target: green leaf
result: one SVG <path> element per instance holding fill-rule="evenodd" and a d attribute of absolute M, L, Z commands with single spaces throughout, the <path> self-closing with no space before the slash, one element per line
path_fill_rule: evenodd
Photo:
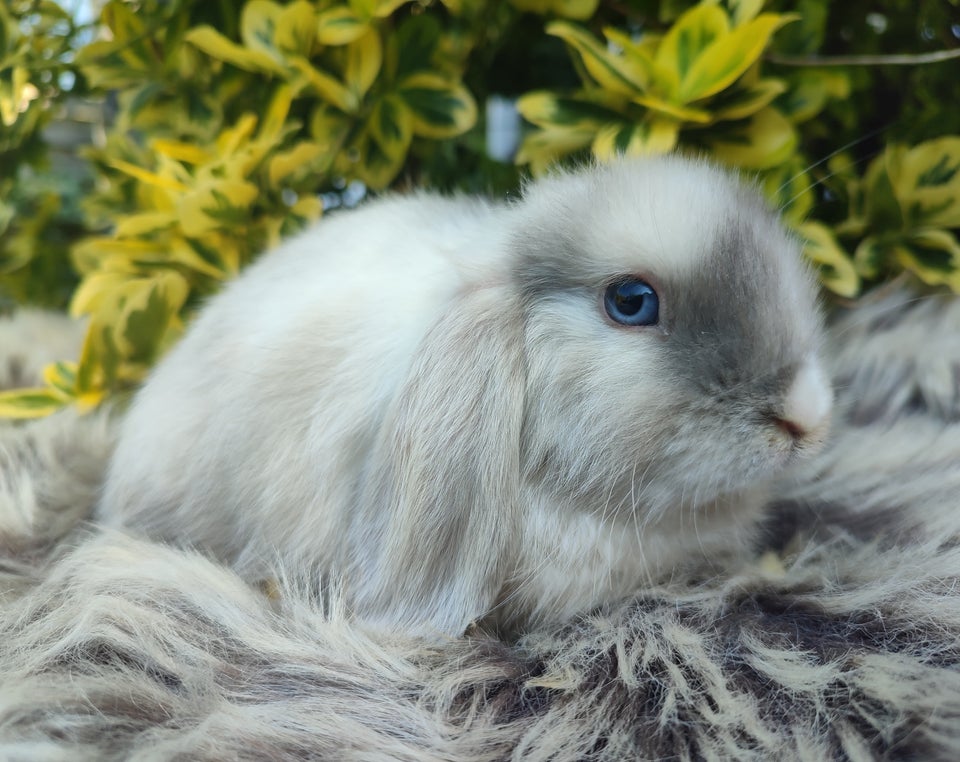
<path fill-rule="evenodd" d="M 861 286 L 859 275 L 849 255 L 840 245 L 830 229 L 818 222 L 806 222 L 796 228 L 805 243 L 804 252 L 817 269 L 821 281 L 827 289 L 845 298 L 853 298 L 859 293 Z"/>
<path fill-rule="evenodd" d="M 586 129 L 560 127 L 540 130 L 529 135 L 523 141 L 515 159 L 518 164 L 529 164 L 533 175 L 541 175 L 559 158 L 589 146 L 595 138 L 596 130 L 592 128 Z"/>
<path fill-rule="evenodd" d="M 755 19 L 712 41 L 709 45 L 692 63 L 686 73 L 680 77 L 679 99 L 684 103 L 714 95 L 732 84 L 758 60 L 773 33 L 783 25 L 793 20 L 795 16 L 763 14 Z"/>
<path fill-rule="evenodd" d="M 894 252 L 897 259 L 904 268 L 912 272 L 928 285 L 947 285 L 956 290 L 960 290 L 960 245 L 954 235 L 945 230 L 926 229 L 916 231 L 896 246 Z"/>
<path fill-rule="evenodd" d="M 774 79 L 762 79 L 754 84 L 728 90 L 719 94 L 711 103 L 712 121 L 736 120 L 748 117 L 764 108 L 786 90 L 786 85 L 782 81 Z"/>
<path fill-rule="evenodd" d="M 307 56 L 311 55 L 317 30 L 316 13 L 313 4 L 304 0 L 296 0 L 282 9 L 275 21 L 274 41 L 277 48 L 285 52 Z"/>
<path fill-rule="evenodd" d="M 395 77 L 399 79 L 416 72 L 434 69 L 433 57 L 440 44 L 441 36 L 441 27 L 435 16 L 426 13 L 406 19 L 389 38 L 391 49 L 391 58 L 395 60 Z"/>
<path fill-rule="evenodd" d="M 300 75 L 299 80 L 294 80 L 294 85 L 297 90 L 305 87 L 310 89 L 324 100 L 347 113 L 354 113 L 360 108 L 360 100 L 354 92 L 334 77 L 313 67 L 309 61 L 302 57 L 293 56 L 287 61 Z"/>
<path fill-rule="evenodd" d="M 251 72 L 263 72 L 280 75 L 286 75 L 286 68 L 272 56 L 260 49 L 253 49 L 236 44 L 222 35 L 210 26 L 198 26 L 188 32 L 185 36 L 185 41 L 193 45 L 208 55 L 214 58 Z"/>
<path fill-rule="evenodd" d="M 695 62 L 714 41 L 723 38 L 729 31 L 729 21 L 725 12 L 718 5 L 703 3 L 694 7 L 679 17 L 664 37 L 657 51 L 656 62 L 666 69 L 676 72 L 676 82 L 681 83 L 686 80 Z M 691 100 L 684 97 L 684 102 Z M 676 95 L 671 92 L 669 96 Z"/>
<path fill-rule="evenodd" d="M 900 154 L 897 162 L 887 165 L 893 189 L 910 225 L 929 227 L 960 227 L 960 137 L 949 136 L 924 142 Z"/>
<path fill-rule="evenodd" d="M 378 33 L 371 29 L 368 33 L 350 43 L 346 48 L 346 64 L 344 70 L 344 80 L 347 87 L 351 90 L 358 102 L 367 93 L 379 74 L 383 57 L 381 41 Z"/>
<path fill-rule="evenodd" d="M 67 399 L 52 390 L 42 389 L 15 389 L 0 392 L 0 418 L 23 419 L 31 419 L 45 417 L 61 409 L 67 404 Z"/>
<path fill-rule="evenodd" d="M 854 253 L 853 261 L 857 272 L 863 277 L 869 279 L 875 279 L 885 270 L 889 259 L 890 245 L 887 241 L 875 236 L 869 236 L 860 243 Z"/>
<path fill-rule="evenodd" d="M 597 134 L 592 146 L 593 153 L 600 160 L 607 161 L 619 155 L 635 156 L 652 155 L 668 153 L 676 147 L 679 134 L 679 125 L 673 120 L 651 119 L 635 124 L 617 124 L 604 126 Z"/>
<path fill-rule="evenodd" d="M 649 80 L 649 71 L 643 68 L 636 59 L 612 54 L 608 48 L 579 26 L 565 21 L 556 21 L 547 25 L 546 30 L 548 34 L 559 37 L 579 53 L 586 69 L 599 86 L 611 92 L 627 95 L 633 95 L 645 88 Z"/>
<path fill-rule="evenodd" d="M 412 127 L 415 134 L 426 138 L 441 139 L 457 136 L 470 129 L 475 123 L 477 114 L 476 105 L 472 97 L 464 86 L 448 80 L 442 75 L 432 72 L 422 72 L 407 77 L 399 84 L 398 93 L 409 108 L 412 116 Z"/>
<path fill-rule="evenodd" d="M 786 161 L 796 148 L 797 140 L 796 132 L 791 124 L 772 107 L 766 107 L 745 122 L 731 123 L 732 127 L 714 130 L 707 139 L 711 152 L 720 160 L 730 165 L 744 168 L 761 170 L 773 167 Z"/>
<path fill-rule="evenodd" d="M 343 45 L 358 39 L 368 31 L 369 27 L 367 22 L 348 6 L 336 6 L 320 12 L 316 20 L 316 33 L 318 41 L 325 45 Z"/>
<path fill-rule="evenodd" d="M 554 126 L 587 129 L 595 128 L 613 121 L 623 120 L 623 115 L 611 105 L 615 99 L 609 99 L 607 104 L 600 102 L 589 94 L 580 96 L 564 97 L 548 91 L 534 91 L 521 96 L 517 102 L 517 110 L 529 122 L 544 127 Z"/>

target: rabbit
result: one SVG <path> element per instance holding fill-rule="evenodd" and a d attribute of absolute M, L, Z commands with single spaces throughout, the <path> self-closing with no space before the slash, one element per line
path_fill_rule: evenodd
<path fill-rule="evenodd" d="M 125 414 L 97 513 L 103 524 L 213 555 L 252 583 L 304 575 L 334 585 L 357 622 L 394 631 L 457 637 L 475 623 L 512 632 L 569 619 L 635 593 L 689 560 L 748 548 L 772 478 L 824 444 L 833 396 L 821 359 L 823 325 L 815 281 L 796 244 L 753 188 L 707 161 L 670 156 L 617 161 L 553 173 L 526 185 L 519 199 L 504 202 L 429 194 L 387 196 L 330 216 L 262 257 L 207 303 L 182 340 L 157 366 Z"/>

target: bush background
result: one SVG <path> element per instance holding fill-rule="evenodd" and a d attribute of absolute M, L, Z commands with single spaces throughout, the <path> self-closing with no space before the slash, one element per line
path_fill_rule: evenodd
<path fill-rule="evenodd" d="M 960 0 L 735 0 L 695 2 L 680 0 L 297 0 L 293 1 L 107 0 L 92 24 L 80 24 L 66 7 L 50 0 L 11 0 L 0 7 L 0 312 L 25 303 L 65 308 L 89 321 L 83 351 L 47 368 L 45 388 L 0 393 L 0 415 L 31 418 L 73 403 L 87 409 L 135 387 L 158 357 L 179 337 L 197 304 L 261 252 L 335 207 L 354 204 L 363 194 L 421 186 L 510 196 L 526 176 L 546 171 L 553 162 L 678 150 L 708 156 L 755 174 L 819 268 L 827 297 L 839 306 L 896 276 L 922 289 L 960 289 Z M 515 103 L 521 135 L 515 153 L 491 157 L 487 130 L 493 102 Z M 62 150 L 78 141 L 64 132 L 86 127 L 89 143 L 80 153 Z"/>

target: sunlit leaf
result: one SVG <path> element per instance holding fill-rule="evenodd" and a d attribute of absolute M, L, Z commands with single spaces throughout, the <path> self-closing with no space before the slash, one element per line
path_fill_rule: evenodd
<path fill-rule="evenodd" d="M 629 124 L 607 125 L 599 131 L 592 145 L 593 155 L 602 160 L 607 161 L 619 155 L 635 156 L 652 155 L 668 153 L 676 147 L 679 133 L 679 125 L 674 121 L 659 119 L 651 119 L 639 123 Z"/>
<path fill-rule="evenodd" d="M 717 98 L 710 103 L 712 121 L 722 121 L 742 119 L 750 116 L 767 106 L 782 93 L 787 89 L 785 83 L 779 80 L 771 79 L 763 79 L 752 85 L 728 90 L 718 94 Z"/>
<path fill-rule="evenodd" d="M 368 22 L 348 6 L 335 6 L 322 11 L 316 17 L 316 33 L 318 41 L 325 45 L 342 45 L 352 42 L 365 34 L 369 30 Z"/>
<path fill-rule="evenodd" d="M 313 90 L 313 92 L 327 102 L 347 113 L 353 113 L 357 111 L 361 101 L 352 90 L 339 81 L 333 76 L 316 68 L 306 58 L 293 56 L 287 61 L 301 76 L 300 84 Z"/>
<path fill-rule="evenodd" d="M 358 101 L 366 94 L 376 79 L 382 63 L 382 47 L 379 34 L 373 30 L 369 32 L 348 45 L 346 49 L 346 64 L 344 72 L 345 85 L 353 92 Z"/>
<path fill-rule="evenodd" d="M 950 231 L 935 229 L 923 229 L 914 232 L 894 248 L 894 255 L 902 266 L 913 273 L 925 283 L 929 285 L 947 285 L 956 290 L 960 290 L 960 244 Z"/>
<path fill-rule="evenodd" d="M 531 172 L 535 175 L 541 175 L 560 157 L 589 146 L 595 138 L 597 130 L 565 127 L 542 129 L 525 137 L 519 149 L 515 159 L 518 164 L 529 164 Z"/>
<path fill-rule="evenodd" d="M 716 40 L 724 38 L 729 30 L 729 21 L 725 12 L 717 5 L 704 3 L 693 7 L 679 17 L 664 37 L 657 51 L 655 60 L 661 67 L 676 72 L 676 79 L 681 89 L 675 93 L 671 91 L 664 94 L 671 96 L 683 97 L 684 103 L 692 98 L 680 96 L 681 92 L 687 92 L 689 87 L 683 88 L 682 84 L 689 79 L 689 72 L 706 49 Z"/>
<path fill-rule="evenodd" d="M 286 74 L 286 69 L 277 59 L 260 49 L 256 49 L 237 44 L 225 37 L 210 26 L 199 26 L 190 30 L 185 36 L 185 40 L 212 57 L 248 71 L 257 72 L 264 72 L 281 75 Z"/>
<path fill-rule="evenodd" d="M 861 285 L 859 276 L 851 258 L 838 242 L 829 228 L 819 222 L 806 222 L 795 228 L 804 241 L 804 252 L 817 269 L 820 280 L 826 288 L 842 297 L 851 298 L 860 293 Z"/>
<path fill-rule="evenodd" d="M 297 0 L 284 7 L 275 20 L 274 40 L 277 47 L 284 52 L 307 56 L 311 54 L 317 30 L 316 14 L 313 4 L 305 0 Z"/>
<path fill-rule="evenodd" d="M 752 66 L 762 53 L 773 33 L 782 26 L 797 17 L 788 15 L 762 14 L 753 20 L 712 41 L 693 61 L 681 78 L 679 96 L 683 102 L 697 100 L 717 93 L 730 85 Z"/>
<path fill-rule="evenodd" d="M 664 116 L 671 117 L 676 120 L 691 122 L 698 124 L 708 124 L 713 120 L 710 112 L 704 109 L 698 109 L 680 105 L 652 96 L 636 95 L 632 100 L 639 105 L 644 106 Z"/>
<path fill-rule="evenodd" d="M 597 84 L 610 91 L 627 95 L 631 95 L 643 90 L 649 80 L 649 73 L 636 59 L 612 54 L 607 47 L 579 26 L 565 21 L 555 21 L 546 26 L 547 33 L 561 38 L 579 53 L 584 65 Z"/>
<path fill-rule="evenodd" d="M 878 237 L 869 236 L 860 242 L 854 253 L 853 261 L 857 271 L 863 278 L 872 279 L 878 277 L 885 268 L 889 258 L 890 244 Z"/>
<path fill-rule="evenodd" d="M 277 187 L 292 175 L 301 172 L 310 170 L 312 164 L 325 155 L 324 146 L 308 141 L 301 141 L 288 150 L 274 154 L 268 162 L 268 178 L 271 186 Z"/>
<path fill-rule="evenodd" d="M 13 390 L 0 391 L 0 418 L 18 419 L 22 420 L 45 417 L 61 409 L 66 405 L 68 400 L 51 389 L 15 389 Z"/>
<path fill-rule="evenodd" d="M 555 126 L 587 129 L 623 119 L 623 115 L 616 109 L 615 105 L 619 99 L 606 97 L 602 100 L 597 97 L 585 94 L 581 96 L 564 97 L 548 91 L 534 91 L 520 97 L 516 105 L 519 112 L 527 121 L 545 127 Z"/>
<path fill-rule="evenodd" d="M 792 154 L 796 147 L 797 138 L 793 125 L 771 106 L 762 110 L 745 122 L 737 123 L 735 127 L 716 132 L 716 136 L 707 138 L 713 156 L 730 165 L 751 169 L 766 169 L 782 163 Z"/>
<path fill-rule="evenodd" d="M 406 77 L 399 85 L 397 92 L 411 111 L 413 132 L 417 135 L 435 139 L 449 138 L 463 133 L 473 126 L 477 117 L 476 105 L 473 98 L 463 85 L 452 82 L 441 75 L 431 72 L 423 72 Z"/>

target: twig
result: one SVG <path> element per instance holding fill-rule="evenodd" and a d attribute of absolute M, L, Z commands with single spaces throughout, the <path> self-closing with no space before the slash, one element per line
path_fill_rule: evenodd
<path fill-rule="evenodd" d="M 960 58 L 960 48 L 917 54 L 865 55 L 841 56 L 784 56 L 776 54 L 766 54 L 765 59 L 771 63 L 787 66 L 802 67 L 847 66 L 877 66 L 888 65 L 899 66 L 935 63 L 953 59 Z"/>

